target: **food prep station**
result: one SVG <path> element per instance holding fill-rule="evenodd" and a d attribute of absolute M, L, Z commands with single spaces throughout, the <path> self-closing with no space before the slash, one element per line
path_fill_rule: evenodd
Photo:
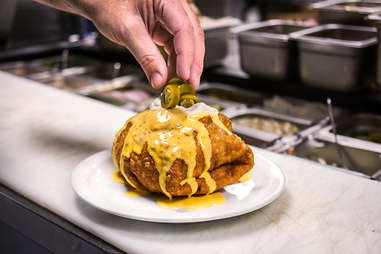
<path fill-rule="evenodd" d="M 365 190 L 367 184 L 380 193 L 381 169 L 381 81 L 380 32 L 376 29 L 381 23 L 377 13 L 381 11 L 381 1 L 329 0 L 309 6 L 319 13 L 320 25 L 312 26 L 306 23 L 276 19 L 246 24 L 234 18 L 206 19 L 204 25 L 206 44 L 205 69 L 197 95 L 201 101 L 217 108 L 231 119 L 234 132 L 249 144 L 261 149 L 279 163 L 295 163 L 300 171 L 306 166 L 316 169 L 325 168 L 320 177 L 330 176 L 348 181 L 348 185 L 327 180 L 331 184 L 346 186 L 358 181 Z M 61 41 L 52 48 L 50 43 L 0 52 L 0 75 L 6 73 L 20 78 L 10 89 L 10 93 L 19 93 L 19 98 L 27 98 L 38 101 L 36 92 L 22 83 L 32 81 L 37 90 L 49 97 L 46 102 L 54 103 L 54 96 L 60 99 L 59 106 L 51 106 L 68 115 L 72 114 L 65 107 L 65 103 L 73 103 L 79 108 L 83 99 L 84 109 L 77 109 L 83 114 L 94 109 L 100 110 L 99 119 L 86 116 L 83 120 L 100 125 L 105 130 L 107 121 L 113 121 L 111 116 L 130 116 L 147 108 L 154 99 L 160 96 L 160 91 L 152 88 L 146 79 L 144 73 L 129 54 L 109 45 L 103 49 L 99 39 L 92 38 L 88 40 Z M 75 220 L 78 214 L 71 214 L 47 205 L 37 206 L 17 194 L 21 192 L 27 199 L 34 199 L 17 187 L 17 183 L 4 176 L 1 188 L 5 196 L 10 197 L 27 209 L 39 214 L 73 234 L 76 242 L 83 245 L 82 251 L 94 251 L 95 244 L 99 253 L 127 251 L 134 253 L 144 249 L 145 242 L 141 241 L 133 248 L 128 248 L 116 239 L 117 233 L 104 229 L 118 222 L 114 217 L 103 226 L 101 221 L 96 222 L 87 228 L 84 222 Z M 88 211 L 88 207 L 80 205 L 86 217 L 97 220 L 101 215 Z M 146 227 L 155 232 L 161 231 L 160 226 L 142 223 Z M 79 229 L 56 216 L 55 212 L 83 229 Z M 244 223 L 242 217 L 230 220 L 227 224 Z M 22 90 L 18 90 L 18 83 L 32 94 L 24 95 Z M 36 202 L 40 204 L 51 200 L 50 195 Z M 130 221 L 138 234 L 145 233 L 138 230 L 139 225 Z M 172 236 L 171 228 L 165 225 L 163 230 Z M 3 103 L 12 109 L 12 101 L 8 99 Z M 199 230 L 202 225 L 191 225 L 189 229 Z M 113 130 L 118 127 L 117 123 L 110 123 Z M 7 80 L 12 81 L 14 77 L 3 76 Z M 291 176 L 297 176 L 298 172 L 293 170 Z M 110 137 L 111 131 L 107 130 L 105 136 Z M 375 245 L 376 254 L 381 246 Z M 216 226 L 221 227 L 224 223 L 218 222 Z M 110 237 L 98 231 L 106 231 Z M 282 199 L 282 208 L 287 200 Z M 256 223 L 260 223 L 261 218 L 256 218 Z M 296 185 L 295 180 L 290 180 L 291 184 Z M 300 172 L 307 179 L 311 178 Z M 380 227 L 375 231 L 380 234 Z M 249 253 L 248 249 L 242 252 Z"/>

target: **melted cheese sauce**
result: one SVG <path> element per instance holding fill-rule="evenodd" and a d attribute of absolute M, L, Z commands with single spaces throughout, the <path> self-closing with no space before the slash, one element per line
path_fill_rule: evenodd
<path fill-rule="evenodd" d="M 171 169 L 173 162 L 177 159 L 183 160 L 187 165 L 188 169 L 186 178 L 181 183 L 182 185 L 187 184 L 191 187 L 192 192 L 189 196 L 193 195 L 197 191 L 198 187 L 197 181 L 193 175 L 196 164 L 196 155 L 197 151 L 194 137 L 194 133 L 197 133 L 196 138 L 201 147 L 205 161 L 202 176 L 205 180 L 209 188 L 209 193 L 215 191 L 216 185 L 208 172 L 210 168 L 212 146 L 208 131 L 205 126 L 198 120 L 209 115 L 214 123 L 229 134 L 232 134 L 219 119 L 218 113 L 202 112 L 190 113 L 186 112 L 179 108 L 167 109 L 160 108 L 144 111 L 136 115 L 127 121 L 122 131 L 130 121 L 132 124 L 125 139 L 120 160 L 120 168 L 123 168 L 124 158 L 129 158 L 132 153 L 140 154 L 145 144 L 147 144 L 147 149 L 154 161 L 156 167 L 159 172 L 159 182 L 161 189 L 165 195 L 171 198 L 171 194 L 166 191 L 166 180 L 167 172 Z M 128 179 L 124 174 L 126 179 L 132 186 L 136 188 Z"/>
<path fill-rule="evenodd" d="M 252 179 L 252 172 L 250 171 L 246 173 L 239 179 L 239 182 L 246 182 Z"/>
<path fill-rule="evenodd" d="M 126 184 L 127 183 L 125 179 L 121 173 L 119 169 L 115 170 L 111 175 L 111 177 L 110 175 L 112 181 L 122 184 Z"/>
<path fill-rule="evenodd" d="M 128 196 L 132 196 L 135 197 L 148 195 L 149 194 L 148 192 L 135 189 L 131 189 L 126 192 L 124 193 Z"/>
<path fill-rule="evenodd" d="M 223 194 L 222 194 L 218 192 L 208 195 L 198 196 L 194 196 L 186 198 L 179 198 L 169 199 L 165 197 L 161 197 L 157 199 L 157 205 L 162 208 L 169 209 L 177 209 L 181 208 L 186 209 L 199 209 L 206 208 L 217 205 L 220 205 L 226 202 L 226 199 Z"/>

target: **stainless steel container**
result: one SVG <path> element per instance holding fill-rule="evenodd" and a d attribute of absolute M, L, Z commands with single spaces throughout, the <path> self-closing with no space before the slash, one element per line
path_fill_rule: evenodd
<path fill-rule="evenodd" d="M 307 29 L 291 34 L 291 37 L 297 41 L 298 45 L 300 65 L 299 64 L 301 80 L 307 85 L 318 87 L 325 89 L 341 91 L 345 92 L 354 90 L 364 86 L 368 86 L 375 82 L 375 56 L 377 39 L 375 28 L 332 24 L 328 24 Z"/>
<path fill-rule="evenodd" d="M 332 152 L 327 152 L 331 157 L 334 156 L 336 161 L 338 160 L 341 162 L 341 166 L 354 171 L 359 172 L 371 178 L 377 179 L 381 177 L 381 144 L 380 140 L 381 130 L 381 117 L 377 115 L 367 114 L 359 114 L 355 115 L 344 115 L 337 120 L 337 146 L 332 125 L 326 127 L 317 132 L 316 137 L 319 140 L 329 143 L 332 148 Z"/>
<path fill-rule="evenodd" d="M 381 14 L 372 14 L 368 16 L 368 19 L 372 21 L 377 28 L 378 34 L 378 41 L 381 41 Z M 381 88 L 381 43 L 378 43 L 377 56 L 377 82 L 378 88 Z"/>
<path fill-rule="evenodd" d="M 381 11 L 381 0 L 329 0 L 327 1 L 319 2 L 311 5 L 313 9 L 317 9 L 319 13 L 319 20 L 321 24 L 336 23 L 340 24 L 361 25 L 366 25 L 370 24 L 366 20 L 367 15 Z"/>
<path fill-rule="evenodd" d="M 248 143 L 252 145 L 261 146 L 282 136 L 289 135 L 301 130 L 312 124 L 312 121 L 304 119 L 285 115 L 258 108 L 238 107 L 240 108 L 231 108 L 221 111 L 232 120 L 232 125 L 233 131 L 244 139 Z M 258 126 L 251 126 L 239 123 L 239 120 L 244 118 L 252 118 L 254 121 L 259 122 Z"/>
<path fill-rule="evenodd" d="M 296 76 L 297 70 L 297 56 L 296 47 L 294 42 L 290 40 L 289 34 L 306 28 L 306 26 L 299 25 L 293 22 L 277 20 L 272 20 L 243 26 L 236 30 L 240 31 L 238 36 L 240 51 L 240 56 L 242 69 L 250 75 L 266 77 L 272 79 L 281 80 Z"/>
<path fill-rule="evenodd" d="M 309 139 L 294 149 L 293 155 L 311 160 L 325 165 L 337 167 L 339 170 L 372 179 L 381 179 L 381 154 L 380 152 L 353 147 L 357 143 L 347 144 L 342 144 L 338 146 L 335 144 L 334 140 L 327 140 L 316 138 L 318 139 Z"/>
<path fill-rule="evenodd" d="M 204 67 L 208 68 L 213 66 L 220 65 L 226 56 L 228 52 L 228 39 L 230 28 L 239 24 L 241 22 L 238 20 L 230 17 L 226 17 L 218 19 L 213 19 L 206 17 L 200 17 L 200 22 L 202 27 L 204 31 L 205 43 L 205 50 Z"/>
<path fill-rule="evenodd" d="M 160 96 L 160 91 L 151 87 L 149 83 L 143 83 L 135 80 L 131 80 L 125 87 L 118 89 L 111 90 L 102 92 L 92 93 L 89 97 L 108 103 L 119 106 L 122 106 L 123 108 L 138 112 L 145 110 L 152 102 L 156 98 Z"/>
<path fill-rule="evenodd" d="M 338 118 L 336 126 L 337 133 L 339 137 L 343 142 L 350 143 L 352 142 L 362 146 L 358 148 L 365 148 L 368 146 L 372 146 L 378 148 L 381 152 L 381 116 L 372 114 L 367 114 L 363 113 L 363 114 L 348 115 L 344 115 L 340 118 Z M 332 137 L 332 127 L 327 127 L 322 133 L 323 137 L 327 136 L 328 137 Z"/>
<path fill-rule="evenodd" d="M 58 88 L 67 91 L 74 92 L 79 89 L 90 86 L 94 85 L 96 82 L 93 80 L 89 80 L 81 78 L 77 76 L 66 76 L 58 74 L 57 74 L 49 76 L 34 80 L 36 81 L 43 84 Z"/>
<path fill-rule="evenodd" d="M 214 105 L 219 106 L 223 109 L 233 107 L 237 107 L 243 104 L 250 106 L 261 106 L 263 103 L 263 96 L 255 92 L 237 88 L 229 85 L 217 83 L 202 83 L 197 91 L 197 95 L 200 100 L 210 105 Z"/>
<path fill-rule="evenodd" d="M 17 62 L 5 63 L 0 65 L 0 71 L 8 72 L 9 73 L 19 76 L 26 77 L 26 76 L 38 73 L 44 72 L 46 70 L 38 66 L 31 65 L 30 63 L 21 61 L 19 61 Z"/>

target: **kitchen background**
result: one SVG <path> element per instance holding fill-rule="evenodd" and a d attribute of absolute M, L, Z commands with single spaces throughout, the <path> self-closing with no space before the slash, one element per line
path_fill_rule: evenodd
<path fill-rule="evenodd" d="M 198 94 L 201 101 L 215 106 L 232 119 L 234 131 L 249 143 L 279 153 L 285 153 L 328 165 L 334 170 L 339 170 L 376 180 L 381 180 L 381 69 L 377 63 L 381 58 L 381 51 L 377 49 L 377 30 L 381 9 L 381 1 L 339 0 L 330 0 L 322 2 L 304 0 L 258 0 L 254 1 L 234 0 L 199 0 L 192 3 L 198 8 L 200 20 L 205 32 L 206 53 L 204 74 Z M 145 109 L 161 92 L 151 88 L 139 66 L 127 50 L 109 41 L 98 33 L 92 24 L 85 19 L 49 8 L 28 0 L 2 0 L 0 4 L 0 70 L 56 88 L 137 112 Z"/>

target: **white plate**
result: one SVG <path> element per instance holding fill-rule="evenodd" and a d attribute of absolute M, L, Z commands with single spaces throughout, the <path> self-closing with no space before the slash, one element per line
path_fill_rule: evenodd
<path fill-rule="evenodd" d="M 75 191 L 81 198 L 97 208 L 109 213 L 132 219 L 155 222 L 176 223 L 185 223 L 207 221 L 227 218 L 240 215 L 254 211 L 270 203 L 278 197 L 282 192 L 284 188 L 285 180 L 283 173 L 279 167 L 275 164 L 256 151 L 254 155 L 255 165 L 252 171 L 252 181 L 225 187 L 221 192 L 226 197 L 226 203 L 198 210 L 176 209 L 168 209 L 160 208 L 156 203 L 157 196 L 151 195 L 134 197 L 125 195 L 126 190 L 126 186 L 115 182 L 111 180 L 110 176 L 115 170 L 109 150 L 94 154 L 80 163 L 75 169 L 72 175 L 72 185 Z"/>

